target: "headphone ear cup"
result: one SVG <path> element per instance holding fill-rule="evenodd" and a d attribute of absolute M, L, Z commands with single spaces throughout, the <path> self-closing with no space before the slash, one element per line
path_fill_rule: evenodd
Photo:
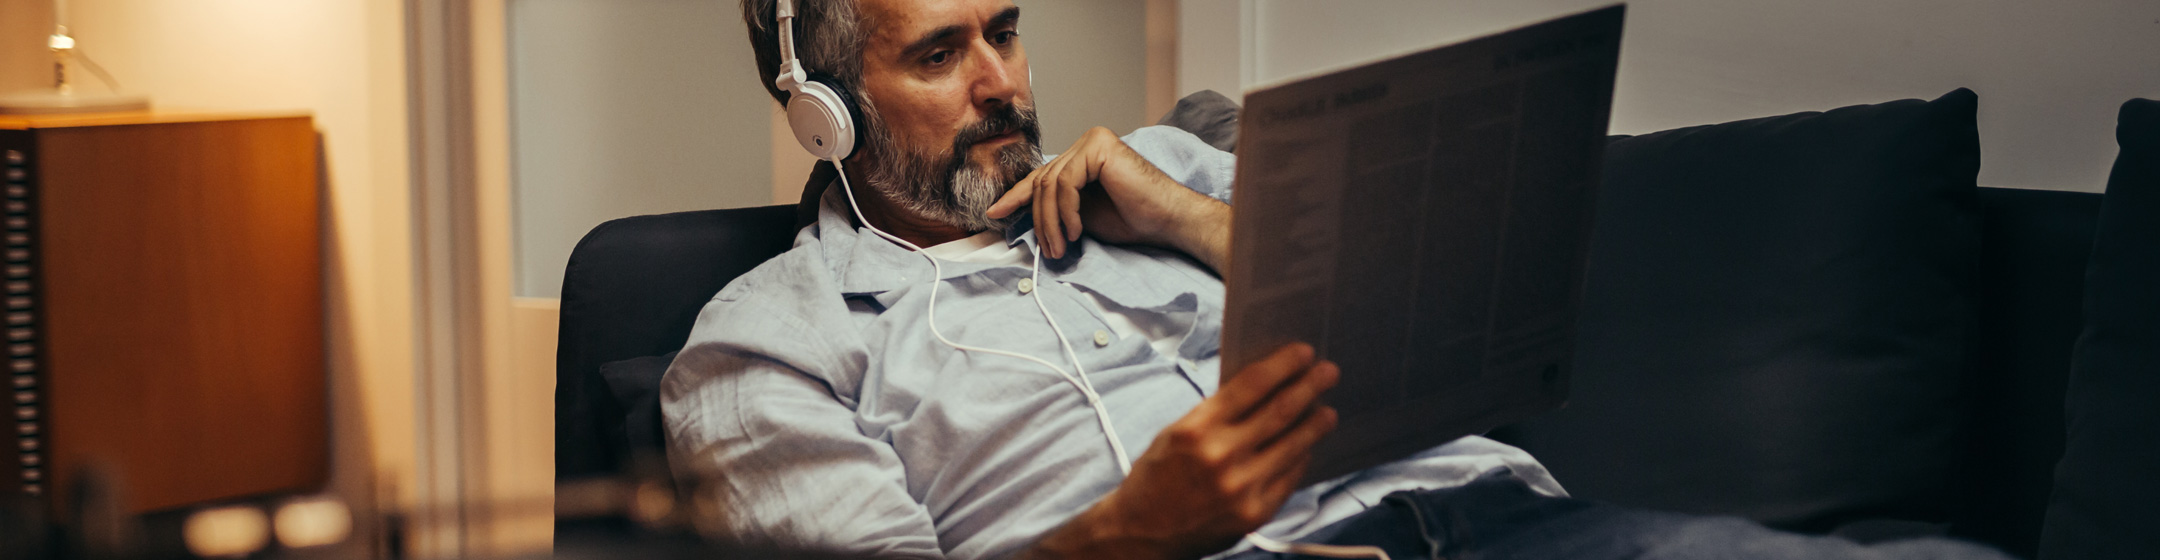
<path fill-rule="evenodd" d="M 803 148 L 819 159 L 836 160 L 844 159 L 852 153 L 855 137 L 851 120 L 842 101 L 827 86 L 814 82 L 802 83 L 791 95 L 785 110 L 793 133 Z"/>
<path fill-rule="evenodd" d="M 812 75 L 809 80 L 801 84 L 791 96 L 786 109 L 791 128 L 801 146 L 817 158 L 829 160 L 842 160 L 853 154 L 861 127 L 861 120 L 850 93 L 835 80 L 823 75 Z"/>
<path fill-rule="evenodd" d="M 864 117 L 856 97 L 851 90 L 840 81 L 837 77 L 820 72 L 811 72 L 808 76 L 809 81 L 825 86 L 839 101 L 841 107 L 845 110 L 846 120 L 852 125 L 858 136 L 865 130 Z"/>

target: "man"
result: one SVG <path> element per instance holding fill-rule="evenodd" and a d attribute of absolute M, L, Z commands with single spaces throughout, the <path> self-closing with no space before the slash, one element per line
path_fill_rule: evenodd
<path fill-rule="evenodd" d="M 843 161 L 843 178 L 826 187 L 817 222 L 800 232 L 793 249 L 731 283 L 709 303 L 662 385 L 670 457 L 679 478 L 723 506 L 713 528 L 736 538 L 909 557 L 1191 558 L 1248 550 L 1243 537 L 1253 531 L 1280 541 L 1317 537 L 1355 545 L 1381 525 L 1386 537 L 1459 552 L 1471 541 L 1549 543 L 1567 539 L 1521 537 L 1521 527 L 1554 528 L 1554 519 L 1597 519 L 1603 532 L 1625 527 L 1660 536 L 1698 525 L 1619 515 L 1570 499 L 1536 461 L 1518 449 L 1470 436 L 1400 461 L 1306 488 L 1298 488 L 1313 442 L 1333 427 L 1334 411 L 1316 400 L 1340 374 L 1305 345 L 1286 346 L 1217 388 L 1222 286 L 1216 274 L 1227 254 L 1232 157 L 1174 129 L 1149 128 L 1122 139 L 1099 127 L 1048 163 L 1041 158 L 1018 8 L 1006 0 L 829 0 L 797 2 L 797 42 L 802 63 L 853 90 L 865 121 L 856 154 Z M 779 64 L 773 0 L 744 0 L 744 14 L 768 85 Z M 1395 493 L 1415 489 L 1455 489 L 1454 498 L 1427 490 L 1427 502 L 1448 501 L 1451 513 L 1427 520 L 1432 507 Z M 923 248 L 937 264 L 871 231 L 871 227 Z M 1407 526 L 1388 517 L 1406 512 L 1418 520 Z M 1609 542 L 1608 533 L 1568 532 Z"/>

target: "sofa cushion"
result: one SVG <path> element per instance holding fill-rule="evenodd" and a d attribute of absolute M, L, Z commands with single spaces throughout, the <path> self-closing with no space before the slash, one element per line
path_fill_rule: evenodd
<path fill-rule="evenodd" d="M 675 213 L 614 219 L 595 228 L 573 249 L 565 271 L 557 350 L 555 422 L 556 476 L 559 481 L 613 475 L 629 465 L 630 450 L 618 447 L 626 416 L 600 372 L 602 364 L 680 350 L 703 305 L 728 282 L 790 247 L 795 233 L 791 206 L 764 207 Z"/>
<path fill-rule="evenodd" d="M 2160 102 L 2134 99 L 2122 106 L 2117 131 L 2119 153 L 2108 182 L 2086 279 L 2084 331 L 2077 343 L 2066 397 L 2067 437 L 2043 531 L 2041 559 L 2160 558 L 2160 477 L 2160 382 Z"/>
<path fill-rule="evenodd" d="M 1742 515 L 1779 528 L 1816 532 L 1885 519 L 1941 523 L 1956 463 L 1960 381 L 1972 349 L 1979 229 L 1975 184 L 1979 162 L 1974 93 L 1960 88 L 1933 101 L 1908 100 L 1704 126 L 1615 139 L 1609 146 L 1593 237 L 1570 405 L 1493 435 L 1528 449 L 1576 496 L 1664 510 Z"/>
<path fill-rule="evenodd" d="M 660 407 L 659 388 L 662 379 L 677 353 L 670 352 L 659 356 L 648 356 L 606 363 L 600 366 L 600 374 L 609 389 L 619 410 L 624 411 L 620 432 L 605 435 L 612 440 L 614 448 L 627 450 L 632 457 L 665 457 L 665 438 Z"/>
<path fill-rule="evenodd" d="M 1202 90 L 1183 97 L 1155 124 L 1175 127 L 1189 132 L 1216 149 L 1228 152 L 1235 152 L 1240 107 L 1237 102 L 1213 90 Z"/>

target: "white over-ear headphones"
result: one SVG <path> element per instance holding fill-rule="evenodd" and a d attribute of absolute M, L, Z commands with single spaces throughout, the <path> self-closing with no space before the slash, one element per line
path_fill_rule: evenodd
<path fill-rule="evenodd" d="M 786 108 L 789 124 L 799 143 L 818 159 L 837 161 L 850 157 L 856 147 L 860 123 L 853 96 L 837 79 L 827 75 L 806 72 L 796 55 L 793 34 L 795 13 L 793 0 L 778 0 L 776 15 L 781 60 L 774 86 L 789 93 Z"/>

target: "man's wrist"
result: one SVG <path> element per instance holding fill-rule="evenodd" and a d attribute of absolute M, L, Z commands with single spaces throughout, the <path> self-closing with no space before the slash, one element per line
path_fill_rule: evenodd
<path fill-rule="evenodd" d="M 1193 192 L 1200 201 L 1192 206 L 1193 212 L 1184 219 L 1180 220 L 1179 234 L 1174 237 L 1172 246 L 1192 256 L 1220 275 L 1228 260 L 1232 211 L 1230 206 L 1213 198 Z"/>
<path fill-rule="evenodd" d="M 1115 514 L 1114 493 L 1069 521 L 1038 542 L 1024 557 L 1033 560 L 1085 558 L 1154 559 L 1168 560 L 1199 556 L 1192 554 L 1183 554 L 1175 550 L 1177 543 L 1165 542 L 1141 534 Z"/>
<path fill-rule="evenodd" d="M 1107 516 L 1102 503 L 1098 503 L 1096 507 L 1089 508 L 1036 543 L 1026 556 L 1030 560 L 1055 560 L 1085 558 L 1135 558 L 1160 555 L 1150 555 L 1117 537 L 1118 531 L 1115 527 L 1115 522 Z"/>

